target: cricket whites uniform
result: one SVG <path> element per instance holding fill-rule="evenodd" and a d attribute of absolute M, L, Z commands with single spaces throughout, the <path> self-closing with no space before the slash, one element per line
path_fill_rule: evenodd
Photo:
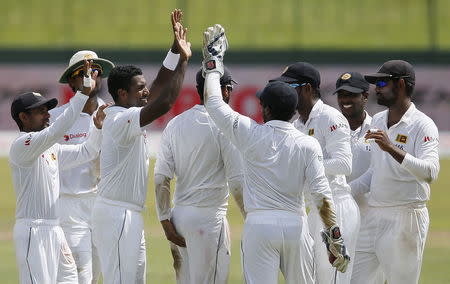
<path fill-rule="evenodd" d="M 206 77 L 206 88 L 208 95 L 206 108 L 217 126 L 242 154 L 244 162 L 244 203 L 247 214 L 242 237 L 241 252 L 245 282 L 249 284 L 270 284 L 278 282 L 278 271 L 281 270 L 288 284 L 299 283 L 314 283 L 313 241 L 309 233 L 304 201 L 304 188 L 310 189 L 314 203 L 319 204 L 325 198 L 333 199 L 324 172 L 320 147 L 316 140 L 301 133 L 289 122 L 272 120 L 262 125 L 234 111 L 222 100 L 218 73 L 208 73 Z"/>
<path fill-rule="evenodd" d="M 104 283 L 145 283 L 145 271 L 146 259 L 142 212 L 146 198 L 148 179 L 149 158 L 150 154 L 146 131 L 140 127 L 140 112 L 142 107 L 125 108 L 118 106 L 113 106 L 105 109 L 106 116 L 103 126 L 103 134 L 100 158 L 100 174 L 101 178 L 98 187 L 98 196 L 94 205 L 92 220 L 93 226 L 93 240 L 99 254 Z"/>
<path fill-rule="evenodd" d="M 372 117 L 366 112 L 366 116 L 361 126 L 356 129 L 350 131 L 351 138 L 352 160 L 352 171 L 351 175 L 347 176 L 347 182 L 349 183 L 365 173 L 370 167 L 371 150 L 372 144 L 364 138 L 365 135 L 370 128 Z M 364 225 L 366 222 L 366 213 L 368 206 L 368 197 L 369 193 L 365 193 L 354 197 L 355 200 L 359 207 L 361 221 L 360 232 L 365 229 Z M 367 279 L 367 283 L 384 284 L 384 277 L 381 269 L 378 269 L 376 276 L 371 283 Z M 356 251 L 358 251 L 358 246 L 359 242 L 357 240 L 356 247 Z"/>
<path fill-rule="evenodd" d="M 439 171 L 438 140 L 438 131 L 434 122 L 411 103 L 409 108 L 398 123 L 387 129 L 388 110 L 378 113 L 373 117 L 371 127 L 385 131 L 393 144 L 408 153 L 400 165 L 390 154 L 380 149 L 376 143 L 372 143 L 371 154 L 371 169 L 350 184 L 354 195 L 362 194 L 369 192 L 368 207 L 365 218 L 365 222 L 358 239 L 358 247 L 352 279 L 352 283 L 367 283 L 367 279 L 373 278 L 377 269 L 381 266 L 388 283 L 418 283 L 422 261 L 422 257 L 429 224 L 429 217 L 426 202 L 430 197 L 430 183 L 436 179 Z"/>
<path fill-rule="evenodd" d="M 91 220 L 92 210 L 96 195 L 97 185 L 99 178 L 99 157 L 93 160 L 71 169 L 60 171 L 60 181 L 59 210 L 57 213 L 60 220 L 60 224 L 65 234 L 67 242 L 72 252 L 77 267 L 79 284 L 98 282 L 100 271 L 100 265 L 95 247 L 93 247 L 91 234 L 92 228 Z M 91 131 L 95 128 L 92 116 L 86 113 L 81 112 L 70 130 L 66 131 L 58 142 L 60 144 L 80 144 L 87 140 Z M 50 111 L 50 123 L 55 122 L 70 104 L 66 104 Z M 99 98 L 97 98 L 98 106 L 103 105 L 104 101 Z"/>
<path fill-rule="evenodd" d="M 21 132 L 19 137 L 11 144 L 10 157 L 14 187 L 16 195 L 16 223 L 14 227 L 14 238 L 20 283 L 78 283 L 76 267 L 71 252 L 59 223 L 57 211 L 60 182 L 59 181 L 59 171 L 80 165 L 96 157 L 100 147 L 101 131 L 94 129 L 86 143 L 75 145 L 65 145 L 55 144 L 74 123 L 88 98 L 87 96 L 77 93 L 71 100 L 66 109 L 56 122 L 39 132 Z"/>
<path fill-rule="evenodd" d="M 327 177 L 331 189 L 336 210 L 337 223 L 340 228 L 349 256 L 353 260 L 355 252 L 355 248 L 360 224 L 360 219 L 358 207 L 351 194 L 351 190 L 346 181 L 345 175 L 350 174 L 351 170 L 352 156 L 350 142 L 350 128 L 346 119 L 338 110 L 325 104 L 319 99 L 313 107 L 305 124 L 299 119 L 294 122 L 294 126 L 303 133 L 315 137 L 320 144 L 323 152 L 325 173 Z M 318 283 L 332 283 L 335 276 L 335 270 L 328 261 L 327 251 L 320 234 L 323 225 L 317 210 L 313 205 L 308 216 L 308 223 L 315 242 L 314 247 L 314 256 L 317 269 L 317 279 Z M 335 283 L 350 283 L 353 262 L 351 260 L 345 273 L 337 272 L 337 278 Z"/>
<path fill-rule="evenodd" d="M 190 284 L 188 283 L 208 284 L 212 283 L 227 284 L 230 259 L 230 237 L 228 223 L 226 217 L 229 193 L 229 188 L 242 188 L 242 162 L 240 154 L 227 138 L 217 128 L 203 105 L 196 105 L 170 121 L 163 133 L 155 167 L 155 181 L 159 175 L 172 179 L 175 173 L 177 179 L 171 216 L 159 216 L 160 220 L 171 219 L 177 231 L 186 240 L 186 248 L 178 247 L 182 258 L 179 276 L 176 283 Z"/>

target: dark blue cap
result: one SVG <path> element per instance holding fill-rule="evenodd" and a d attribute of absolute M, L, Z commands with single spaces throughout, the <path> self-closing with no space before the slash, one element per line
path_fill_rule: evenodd
<path fill-rule="evenodd" d="M 45 105 L 47 106 L 48 110 L 52 109 L 56 106 L 58 102 L 56 98 L 52 98 L 48 99 L 44 98 L 41 94 L 34 92 L 29 92 L 20 95 L 14 99 L 11 105 L 11 115 L 13 119 L 17 120 L 20 112 L 25 112 L 25 111 Z"/>
<path fill-rule="evenodd" d="M 341 74 L 336 82 L 336 89 L 333 94 L 335 94 L 339 91 L 342 90 L 349 91 L 347 92 L 358 94 L 366 92 L 369 90 L 369 86 L 370 84 L 364 79 L 363 75 L 357 72 L 346 72 L 342 74 Z"/>
<path fill-rule="evenodd" d="M 295 112 L 298 102 L 298 95 L 295 89 L 288 84 L 284 82 L 280 81 L 272 81 L 274 82 L 269 82 L 260 94 L 259 98 L 263 105 L 268 106 L 273 109 L 282 112 Z"/>
<path fill-rule="evenodd" d="M 306 62 L 298 62 L 288 66 L 285 70 L 280 77 L 274 78 L 268 82 L 277 81 L 282 81 L 288 83 L 293 83 L 297 82 L 302 83 L 308 83 L 312 86 L 316 88 L 320 87 L 321 80 L 319 71 L 312 65 Z"/>

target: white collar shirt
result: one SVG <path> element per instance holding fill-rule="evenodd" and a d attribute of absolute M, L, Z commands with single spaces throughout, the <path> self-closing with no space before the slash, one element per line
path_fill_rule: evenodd
<path fill-rule="evenodd" d="M 65 145 L 55 144 L 77 119 L 88 97 L 81 94 L 76 94 L 71 100 L 68 107 L 56 122 L 43 130 L 38 132 L 21 132 L 18 138 L 12 143 L 9 156 L 10 164 L 12 171 L 14 189 L 16 194 L 16 219 L 57 219 L 56 209 L 59 192 L 59 170 L 74 167 L 93 159 L 98 155 L 101 141 L 101 131 L 97 130 L 93 131 L 89 139 L 82 144 L 74 145 Z"/>
<path fill-rule="evenodd" d="M 293 123 L 295 127 L 303 133 L 316 138 L 322 149 L 324 161 L 325 172 L 332 190 L 335 191 L 342 190 L 349 193 L 350 189 L 347 184 L 345 175 L 351 174 L 352 164 L 352 156 L 350 142 L 350 128 L 347 120 L 337 109 L 325 104 L 319 99 L 312 108 L 307 121 L 303 123 L 300 117 Z"/>
<path fill-rule="evenodd" d="M 232 110 L 222 99 L 220 92 L 219 74 L 209 72 L 205 85 L 208 96 L 206 103 L 206 107 L 211 117 L 217 126 L 242 154 L 244 163 L 244 201 L 245 211 L 249 213 L 261 210 L 281 210 L 301 214 L 305 214 L 304 191 L 309 189 L 313 202 L 318 206 L 322 204 L 324 198 L 332 199 L 331 192 L 324 173 L 322 154 L 317 140 L 301 133 L 289 122 L 273 120 L 261 125 L 251 119 Z"/>
<path fill-rule="evenodd" d="M 356 129 L 350 131 L 351 139 L 352 161 L 352 171 L 351 175 L 347 176 L 347 182 L 354 180 L 360 176 L 368 170 L 370 166 L 371 152 L 371 143 L 367 141 L 364 137 L 367 132 L 370 128 L 372 117 L 365 111 L 365 118 L 361 126 Z"/>
<path fill-rule="evenodd" d="M 227 138 L 221 132 L 214 123 L 203 105 L 197 105 L 172 119 L 164 130 L 161 140 L 154 171 L 155 175 L 160 174 L 170 178 L 177 177 L 174 195 L 174 205 L 206 207 L 221 207 L 226 208 L 229 192 L 227 185 L 227 180 L 232 181 L 242 179 L 242 159 L 240 154 Z"/>
<path fill-rule="evenodd" d="M 150 152 L 145 129 L 140 127 L 140 112 L 143 107 L 136 107 L 126 108 L 118 106 L 113 106 L 105 109 L 106 117 L 103 124 L 103 136 L 100 157 L 100 181 L 98 187 L 98 193 L 101 197 L 112 201 L 116 201 L 134 210 L 141 211 L 145 203 L 147 191 L 149 162 Z"/>
<path fill-rule="evenodd" d="M 96 192 L 99 179 L 99 157 L 93 160 L 74 168 L 60 171 L 60 194 L 72 195 L 76 195 Z M 87 140 L 91 132 L 95 127 L 92 116 L 81 111 L 78 118 L 73 125 L 58 141 L 59 144 L 67 145 L 80 144 Z M 64 111 L 68 107 L 68 103 L 49 111 L 50 115 L 50 123 L 53 123 Z M 98 107 L 106 103 L 103 100 L 97 97 Z"/>
<path fill-rule="evenodd" d="M 438 130 L 432 119 L 417 109 L 412 102 L 410 106 L 399 122 L 389 128 L 387 127 L 388 115 L 388 109 L 373 116 L 371 127 L 385 131 L 392 142 L 398 147 L 408 153 L 402 163 L 398 163 L 390 154 L 380 149 L 377 145 L 372 142 L 372 173 L 370 185 L 369 206 L 395 206 L 427 201 L 430 197 L 430 182 L 436 178 L 439 170 L 439 160 L 438 151 L 439 137 Z M 420 179 L 409 170 L 409 163 L 415 158 L 429 162 L 431 180 L 426 180 Z"/>

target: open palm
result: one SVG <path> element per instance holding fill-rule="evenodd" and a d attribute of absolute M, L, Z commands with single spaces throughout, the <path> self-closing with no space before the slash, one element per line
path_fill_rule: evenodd
<path fill-rule="evenodd" d="M 182 11 L 178 9 L 171 13 L 171 19 L 173 27 L 174 37 L 175 42 L 181 58 L 185 60 L 189 59 L 192 55 L 191 47 L 191 43 L 187 41 L 187 28 L 184 28 L 181 23 L 182 13 Z"/>

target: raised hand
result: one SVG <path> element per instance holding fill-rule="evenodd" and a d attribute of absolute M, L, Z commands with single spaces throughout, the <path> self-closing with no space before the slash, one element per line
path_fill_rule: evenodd
<path fill-rule="evenodd" d="M 111 102 L 108 103 L 100 106 L 97 111 L 95 116 L 93 116 L 94 125 L 95 125 L 97 129 L 102 129 L 103 122 L 106 116 L 104 109 L 114 104 Z"/>
<path fill-rule="evenodd" d="M 96 71 L 92 73 L 92 60 L 86 60 L 85 58 L 83 69 L 84 73 L 83 80 L 83 88 L 82 93 L 88 96 L 89 96 L 94 89 L 95 89 L 97 76 L 98 76 L 98 71 Z"/>
<path fill-rule="evenodd" d="M 228 46 L 228 42 L 226 37 L 224 28 L 221 25 L 217 24 L 212 27 L 208 27 L 204 33 L 203 40 L 203 57 L 204 59 L 202 63 L 203 72 L 203 76 L 210 72 L 217 71 L 222 75 L 224 71 L 223 62 L 223 57 Z"/>
<path fill-rule="evenodd" d="M 172 52 L 181 54 L 180 55 L 181 60 L 188 60 L 192 55 L 191 47 L 191 43 L 187 41 L 187 37 L 186 36 L 187 32 L 187 28 L 184 28 L 181 23 L 182 15 L 182 11 L 179 9 L 175 9 L 171 14 L 171 20 L 173 29 L 174 37 L 174 43 L 172 47 Z"/>

